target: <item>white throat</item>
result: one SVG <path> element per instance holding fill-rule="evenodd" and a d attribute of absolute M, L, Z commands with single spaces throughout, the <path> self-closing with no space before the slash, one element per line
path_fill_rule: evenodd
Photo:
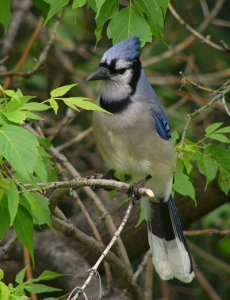
<path fill-rule="evenodd" d="M 104 99 L 109 100 L 120 100 L 126 98 L 131 94 L 132 90 L 129 84 L 131 76 L 132 76 L 132 72 L 131 70 L 127 70 L 124 74 L 115 76 L 110 80 L 103 80 L 101 86 L 101 94 Z"/>

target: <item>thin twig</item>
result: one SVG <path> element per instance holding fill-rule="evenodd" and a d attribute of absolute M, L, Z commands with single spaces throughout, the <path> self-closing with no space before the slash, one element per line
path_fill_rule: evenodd
<path fill-rule="evenodd" d="M 203 35 L 193 28 L 183 20 L 179 14 L 178 14 L 170 2 L 168 5 L 168 7 L 170 11 L 178 22 L 182 25 L 196 37 L 202 41 L 204 43 L 213 48 L 222 52 L 225 52 L 230 53 L 230 48 L 223 47 L 213 42 L 208 38 L 204 37 Z"/>
<path fill-rule="evenodd" d="M 200 285 L 206 293 L 209 298 L 209 299 L 214 300 L 221 300 L 220 296 L 219 296 L 211 285 L 200 270 L 196 267 L 195 271 L 195 275 L 196 279 Z"/>
<path fill-rule="evenodd" d="M 74 240 L 78 241 L 86 247 L 93 255 L 97 255 L 102 253 L 104 249 L 102 245 L 94 239 L 90 237 L 81 231 L 72 224 L 66 221 L 53 216 L 52 219 L 54 228 L 61 232 L 68 237 L 72 238 Z M 136 284 L 133 280 L 133 276 L 132 274 L 122 260 L 116 256 L 113 252 L 109 251 L 105 257 L 105 259 L 116 273 L 123 281 L 129 292 L 132 296 L 132 299 L 139 300 L 141 299 L 139 292 L 138 286 Z"/>
<path fill-rule="evenodd" d="M 90 271 L 89 275 L 80 289 L 78 287 L 73 290 L 70 294 L 68 298 L 68 300 L 76 300 L 81 293 L 85 290 L 91 281 L 93 277 L 97 271 L 99 266 L 106 256 L 113 245 L 116 241 L 123 229 L 130 215 L 131 211 L 133 207 L 133 203 L 131 201 L 128 206 L 127 210 L 123 219 L 121 223 L 110 242 L 102 253 L 101 255 L 95 264 L 89 271 Z M 76 290 L 77 288 L 77 292 L 75 295 Z"/>
<path fill-rule="evenodd" d="M 189 248 L 190 248 L 194 255 L 202 259 L 203 262 L 207 262 L 211 267 L 211 270 L 216 270 L 224 272 L 228 274 L 230 274 L 230 266 L 226 263 L 219 259 L 215 257 L 206 251 L 202 249 L 198 246 L 194 244 L 190 241 L 188 241 Z"/>
<path fill-rule="evenodd" d="M 76 143 L 79 142 L 93 131 L 93 130 L 92 126 L 87 129 L 83 131 L 75 137 L 55 148 L 59 151 L 63 151 L 62 150 L 67 148 Z"/>
<path fill-rule="evenodd" d="M 124 182 L 113 180 L 104 179 L 98 178 L 100 179 L 82 178 L 77 178 L 70 181 L 61 181 L 45 183 L 37 183 L 37 186 L 41 188 L 42 192 L 46 192 L 48 190 L 52 189 L 67 188 L 71 188 L 75 189 L 88 186 L 93 187 L 100 187 L 100 188 L 104 187 L 118 190 L 118 191 L 126 193 L 130 187 L 130 185 Z M 139 192 L 140 196 L 147 196 L 153 198 L 154 194 L 152 190 L 144 188 L 140 188 L 138 192 Z M 38 191 L 37 188 L 32 187 L 30 184 L 25 184 L 24 187 L 26 187 L 28 191 L 34 192 Z"/>
<path fill-rule="evenodd" d="M 181 144 L 184 142 L 188 128 L 192 119 L 193 119 L 209 108 L 220 99 L 223 101 L 223 96 L 230 92 L 230 80 L 228 80 L 224 85 L 217 90 L 216 91 L 215 96 L 206 104 L 200 107 L 200 108 L 196 110 L 195 109 L 193 113 L 187 115 L 187 121 L 183 131 L 180 143 Z"/>
<path fill-rule="evenodd" d="M 230 235 L 230 229 L 226 229 L 220 230 L 212 228 L 205 228 L 207 229 L 194 230 L 184 231 L 184 235 L 187 236 L 197 236 L 211 234 L 224 235 L 222 236 L 229 235 Z"/>
<path fill-rule="evenodd" d="M 133 276 L 133 281 L 134 279 L 135 283 L 141 274 L 143 272 L 148 260 L 148 256 L 149 257 L 151 252 L 150 251 L 149 249 L 145 254 L 142 261 L 141 262 L 138 267 L 136 271 Z"/>
<path fill-rule="evenodd" d="M 190 35 L 190 36 L 186 38 L 181 42 L 173 48 L 170 49 L 158 55 L 143 62 L 143 66 L 149 66 L 160 62 L 166 59 L 168 59 L 174 55 L 180 52 L 186 48 L 190 45 L 196 40 L 196 36 L 192 35 Z M 214 6 L 209 15 L 204 20 L 198 28 L 196 31 L 200 33 L 204 31 L 220 11 L 224 3 L 224 0 L 219 0 L 217 1 L 216 1 Z"/>
<path fill-rule="evenodd" d="M 17 240 L 17 237 L 15 233 L 12 234 L 12 235 L 6 242 L 1 248 L 0 246 L 0 262 L 3 259 L 7 258 L 7 256 L 9 252 L 15 244 Z"/>
<path fill-rule="evenodd" d="M 26 274 L 27 280 L 32 279 L 33 277 L 31 264 L 30 255 L 28 250 L 24 245 L 23 248 L 23 253 L 24 259 L 24 263 L 26 267 Z M 34 300 L 38 300 L 37 295 L 31 292 L 30 295 L 31 295 L 31 299 Z"/>

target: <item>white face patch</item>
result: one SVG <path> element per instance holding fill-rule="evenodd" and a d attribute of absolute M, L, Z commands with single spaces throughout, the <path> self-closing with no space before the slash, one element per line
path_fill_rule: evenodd
<path fill-rule="evenodd" d="M 123 74 L 117 74 L 113 76 L 110 80 L 106 80 L 102 81 L 101 90 L 102 97 L 106 99 L 116 100 L 120 100 L 125 98 L 129 96 L 132 91 L 132 90 L 129 84 L 132 76 L 132 71 L 131 69 L 127 69 Z"/>
<path fill-rule="evenodd" d="M 121 69 L 128 68 L 132 65 L 132 63 L 128 61 L 125 61 L 124 59 L 120 59 L 116 62 L 115 69 L 117 70 Z"/>

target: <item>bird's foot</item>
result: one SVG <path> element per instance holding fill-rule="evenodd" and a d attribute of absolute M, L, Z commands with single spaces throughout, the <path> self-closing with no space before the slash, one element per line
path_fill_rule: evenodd
<path fill-rule="evenodd" d="M 109 171 L 104 174 L 105 175 L 100 176 L 100 179 L 106 179 L 110 180 L 121 181 L 114 175 L 115 171 L 114 169 L 110 169 Z M 112 188 L 103 186 L 99 186 L 95 188 L 94 189 L 95 192 L 99 190 L 101 188 L 102 188 L 107 191 L 110 191 L 114 189 Z"/>
<path fill-rule="evenodd" d="M 140 192 L 139 194 L 139 189 L 144 187 L 144 186 L 149 179 L 151 179 L 151 175 L 146 176 L 144 179 L 143 179 L 131 185 L 130 186 L 128 189 L 127 194 L 130 199 L 131 197 L 131 200 L 134 206 L 136 204 L 136 200 L 137 202 L 141 197 Z"/>

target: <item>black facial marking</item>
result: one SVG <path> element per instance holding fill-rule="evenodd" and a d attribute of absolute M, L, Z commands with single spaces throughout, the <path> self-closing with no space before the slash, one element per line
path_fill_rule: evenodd
<path fill-rule="evenodd" d="M 140 58 L 138 58 L 134 60 L 132 66 L 131 65 L 132 71 L 132 76 L 130 80 L 129 85 L 130 85 L 132 90 L 131 95 L 133 95 L 135 93 L 138 81 L 140 77 L 141 73 L 141 63 L 139 59 Z"/>
<path fill-rule="evenodd" d="M 125 74 L 123 73 L 129 68 L 125 68 L 117 69 L 115 68 L 116 64 L 116 60 L 114 58 L 110 63 L 109 65 L 107 62 L 105 62 L 99 63 L 99 67 L 104 67 L 108 69 L 110 71 L 111 75 Z"/>
<path fill-rule="evenodd" d="M 117 113 L 121 112 L 127 108 L 132 102 L 132 101 L 129 97 L 119 100 L 109 101 L 105 99 L 101 96 L 99 102 L 101 107 L 109 112 L 114 114 Z"/>

